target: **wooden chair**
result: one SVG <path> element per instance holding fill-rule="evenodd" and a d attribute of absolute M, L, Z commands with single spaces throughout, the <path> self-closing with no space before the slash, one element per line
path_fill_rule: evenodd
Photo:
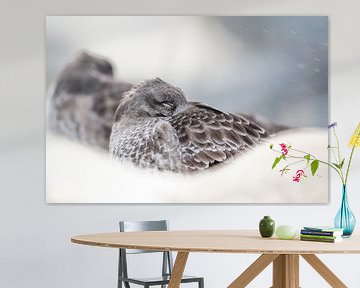
<path fill-rule="evenodd" d="M 123 282 L 125 287 L 126 288 L 131 288 L 130 283 L 143 286 L 144 288 L 148 288 L 151 286 L 160 286 L 164 288 L 169 282 L 173 266 L 173 261 L 171 252 L 167 251 L 166 252 L 145 250 L 125 249 L 119 249 L 118 281 L 118 288 L 122 288 Z M 162 273 L 160 277 L 144 278 L 139 278 L 129 277 L 127 266 L 127 254 L 141 254 L 144 253 L 163 253 L 162 268 Z M 160 220 L 158 221 L 120 221 L 120 232 L 149 231 L 168 231 L 168 220 Z M 198 283 L 198 288 L 204 288 L 204 280 L 202 277 L 188 276 L 183 275 L 181 283 Z"/>

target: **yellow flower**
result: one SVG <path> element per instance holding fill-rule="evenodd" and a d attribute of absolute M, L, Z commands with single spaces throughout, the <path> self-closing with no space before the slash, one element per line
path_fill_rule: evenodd
<path fill-rule="evenodd" d="M 349 146 L 354 147 L 352 146 L 360 147 L 360 121 L 356 129 L 352 135 L 349 143 Z"/>

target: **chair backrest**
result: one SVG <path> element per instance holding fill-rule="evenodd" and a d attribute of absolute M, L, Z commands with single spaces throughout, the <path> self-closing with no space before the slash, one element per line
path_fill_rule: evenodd
<path fill-rule="evenodd" d="M 168 220 L 157 220 L 153 221 L 121 221 L 119 222 L 120 226 L 120 231 L 123 232 L 147 231 L 167 231 L 168 229 Z"/>
<path fill-rule="evenodd" d="M 167 251 L 163 252 L 159 251 L 139 250 L 133 249 L 119 249 L 119 260 L 118 275 L 121 276 L 128 277 L 127 260 L 127 254 L 153 253 L 157 253 L 161 252 L 163 254 L 162 265 L 162 276 L 171 275 L 172 271 L 173 264 L 173 260 L 171 252 Z M 120 228 L 120 232 L 126 232 L 149 231 L 167 231 L 169 227 L 167 220 L 160 220 L 156 221 L 119 221 Z M 124 282 L 126 287 L 130 287 L 128 283 Z M 118 280 L 118 284 L 121 288 L 120 282 Z"/>
<path fill-rule="evenodd" d="M 169 227 L 168 222 L 167 220 L 157 220 L 155 221 L 121 221 L 119 222 L 120 228 L 120 232 L 128 232 L 147 231 L 167 231 Z M 160 251 L 141 250 L 131 249 L 130 249 L 126 249 L 126 254 L 130 254 L 151 253 L 155 253 Z"/>

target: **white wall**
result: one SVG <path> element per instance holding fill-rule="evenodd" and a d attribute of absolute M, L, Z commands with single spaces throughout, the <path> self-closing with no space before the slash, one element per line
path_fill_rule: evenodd
<path fill-rule="evenodd" d="M 44 31 L 45 15 L 78 14 L 181 14 L 266 15 L 329 15 L 331 35 L 331 119 L 339 123 L 339 132 L 343 145 L 347 144 L 348 138 L 359 119 L 360 95 L 360 40 L 358 30 L 360 23 L 358 13 L 360 6 L 358 1 L 309 1 L 224 1 L 211 5 L 205 1 L 180 1 L 172 3 L 164 0 L 150 1 L 132 1 L 128 3 L 108 0 L 96 3 L 85 1 L 60 1 L 52 3 L 48 1 L 14 1 L 7 3 L 6 9 L 1 9 L 0 82 L 1 91 L 0 120 L 1 139 L 0 149 L 0 287 L 116 287 L 116 250 L 72 245 L 69 238 L 75 234 L 117 230 L 118 219 L 152 219 L 167 218 L 172 222 L 172 229 L 256 228 L 259 217 L 270 214 L 279 223 L 289 223 L 299 227 L 304 223 L 331 223 L 339 205 L 340 197 L 340 183 L 336 177 L 332 178 L 331 205 L 312 205 L 159 205 L 45 205 L 44 104 Z M 238 275 L 256 256 L 194 254 L 190 257 L 187 272 L 206 276 L 206 287 L 214 288 L 224 287 Z M 360 255 L 320 256 L 350 287 L 360 287 L 360 280 L 356 273 Z M 360 218 L 360 151 L 357 151 L 349 185 L 350 199 L 355 214 Z M 328 287 L 306 264 L 302 262 L 301 271 L 301 286 L 306 287 Z M 270 283 L 270 270 L 268 269 L 248 287 L 268 287 Z M 137 262 L 138 269 L 146 269 L 142 263 Z"/>

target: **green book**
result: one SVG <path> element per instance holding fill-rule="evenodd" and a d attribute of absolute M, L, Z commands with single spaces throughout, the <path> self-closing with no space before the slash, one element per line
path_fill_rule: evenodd
<path fill-rule="evenodd" d="M 332 236 L 316 235 L 300 234 L 301 237 L 306 238 L 322 239 L 332 239 L 343 238 L 340 236 Z"/>
<path fill-rule="evenodd" d="M 342 241 L 342 237 L 337 237 L 334 239 L 321 238 L 307 237 L 300 236 L 300 240 L 303 241 L 308 241 L 319 242 L 330 243 L 334 243 L 341 242 Z"/>

